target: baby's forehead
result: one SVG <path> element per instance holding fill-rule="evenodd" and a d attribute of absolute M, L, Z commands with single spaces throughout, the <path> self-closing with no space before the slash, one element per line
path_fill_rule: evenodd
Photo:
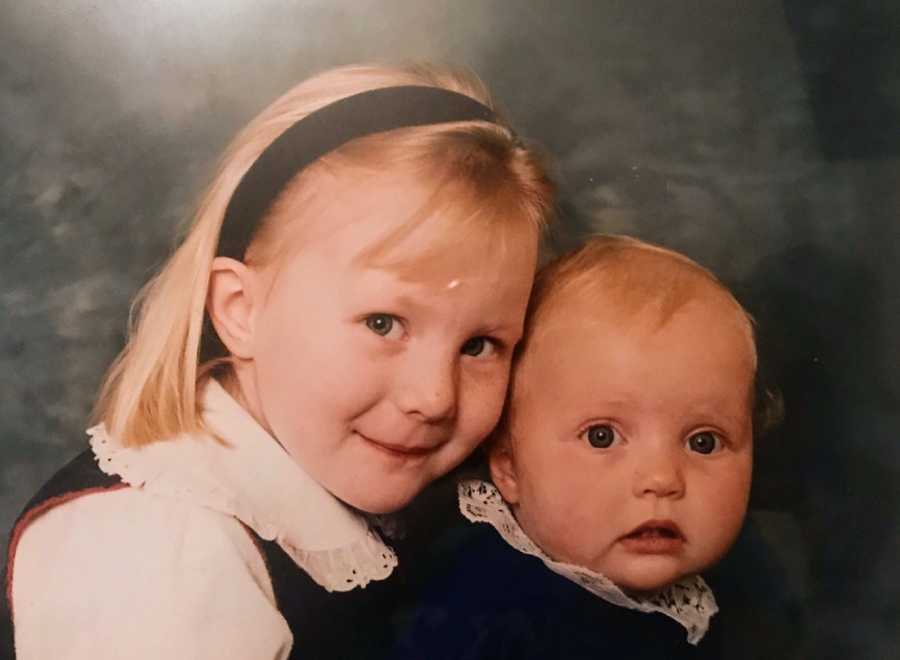
<path fill-rule="evenodd" d="M 664 410 L 689 416 L 714 410 L 740 418 L 749 407 L 756 366 L 756 355 L 748 319 L 725 298 L 713 294 L 686 299 L 671 313 L 660 304 L 620 305 L 614 300 L 570 301 L 538 320 L 540 331 L 532 327 L 514 365 L 508 413 L 510 420 L 550 412 L 565 419 L 598 406 L 607 411 L 614 409 L 625 415 Z"/>
<path fill-rule="evenodd" d="M 643 337 L 662 337 L 675 343 L 691 340 L 691 325 L 730 339 L 729 352 L 755 372 L 756 352 L 752 320 L 728 290 L 706 270 L 679 254 L 649 246 L 626 244 L 626 249 L 618 252 L 601 251 L 586 255 L 584 250 L 547 268 L 539 274 L 525 329 L 525 338 L 516 357 L 514 381 L 521 381 L 528 365 L 558 359 L 568 345 L 578 345 L 581 350 L 603 350 L 606 343 L 614 344 L 618 338 L 637 335 Z M 673 325 L 683 329 L 672 333 Z"/>

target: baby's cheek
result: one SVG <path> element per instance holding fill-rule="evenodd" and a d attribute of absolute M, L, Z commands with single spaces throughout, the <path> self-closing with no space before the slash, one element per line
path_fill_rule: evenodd
<path fill-rule="evenodd" d="M 561 537 L 559 528 L 563 520 L 545 500 L 526 490 L 516 511 L 516 515 L 520 525 L 531 540 L 554 559 L 561 559 L 565 558 L 567 546 L 566 539 Z"/>
<path fill-rule="evenodd" d="M 532 470 L 524 477 L 526 481 L 520 484 L 526 494 L 522 504 L 522 516 L 526 518 L 530 527 L 529 534 L 536 543 L 555 559 L 566 561 L 579 561 L 585 532 L 591 525 L 591 517 L 585 510 L 584 502 L 579 499 L 577 491 L 567 484 L 565 470 L 543 461 L 531 466 Z"/>
<path fill-rule="evenodd" d="M 705 506 L 695 513 L 706 529 L 702 533 L 706 540 L 702 560 L 705 565 L 697 568 L 702 570 L 715 563 L 728 551 L 739 533 L 745 517 L 749 493 L 749 476 L 742 478 L 739 473 L 734 473 L 733 479 L 710 490 L 710 495 L 705 501 Z"/>

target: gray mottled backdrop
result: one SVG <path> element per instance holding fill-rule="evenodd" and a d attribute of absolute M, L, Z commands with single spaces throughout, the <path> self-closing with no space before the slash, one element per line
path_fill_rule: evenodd
<path fill-rule="evenodd" d="M 555 245 L 569 246 L 587 231 L 629 232 L 680 249 L 714 269 L 733 285 L 760 321 L 773 372 L 785 394 L 789 417 L 781 431 L 760 449 L 753 515 L 785 565 L 788 588 L 801 597 L 797 657 L 896 658 L 900 617 L 900 303 L 895 275 L 900 254 L 900 14 L 896 3 L 829 0 L 566 1 L 258 0 L 254 2 L 183 0 L 1 0 L 0 7 L 0 524 L 6 530 L 30 493 L 84 443 L 83 427 L 102 373 L 122 344 L 130 298 L 165 255 L 211 165 L 236 128 L 296 80 L 325 67 L 368 59 L 427 58 L 471 66 L 487 80 L 521 132 L 542 142 L 555 157 L 566 195 L 564 228 Z"/>

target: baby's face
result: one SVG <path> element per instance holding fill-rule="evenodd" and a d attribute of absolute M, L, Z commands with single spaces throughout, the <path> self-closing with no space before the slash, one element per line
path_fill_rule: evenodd
<path fill-rule="evenodd" d="M 623 320 L 612 309 L 600 315 L 596 309 L 562 320 L 530 346 L 517 372 L 511 420 L 511 452 L 495 451 L 491 461 L 494 479 L 528 535 L 554 559 L 585 566 L 604 574 L 629 592 L 654 591 L 708 567 L 722 556 L 736 537 L 746 510 L 751 479 L 752 443 L 750 396 L 756 364 L 748 325 L 715 297 L 688 302 L 661 328 L 651 312 Z"/>
<path fill-rule="evenodd" d="M 376 267 L 364 255 L 424 206 L 429 192 L 413 178 L 373 174 L 367 179 L 333 183 L 313 201 L 315 218 L 306 226 L 299 249 L 265 274 L 265 304 L 254 314 L 251 375 L 240 382 L 255 416 L 312 477 L 345 502 L 369 512 L 385 512 L 404 506 L 424 485 L 459 464 L 493 428 L 500 414 L 507 386 L 512 348 L 520 337 L 536 261 L 537 233 L 529 229 L 511 230 L 503 251 L 485 234 L 431 259 L 414 260 L 440 237 L 427 219 L 390 251 L 389 258 L 407 262 L 404 269 Z"/>

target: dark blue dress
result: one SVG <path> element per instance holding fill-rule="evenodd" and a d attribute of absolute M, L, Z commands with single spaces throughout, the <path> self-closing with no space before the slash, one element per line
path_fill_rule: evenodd
<path fill-rule="evenodd" d="M 699 658 L 698 649 L 686 642 L 686 631 L 681 625 L 663 614 L 634 611 L 610 604 L 570 580 L 551 571 L 538 559 L 521 553 L 508 545 L 493 528 L 485 524 L 471 524 L 456 530 L 446 549 L 449 560 L 444 571 L 436 575 L 425 587 L 403 630 L 399 633 L 393 658 L 466 659 L 484 659 L 579 658 Z"/>

